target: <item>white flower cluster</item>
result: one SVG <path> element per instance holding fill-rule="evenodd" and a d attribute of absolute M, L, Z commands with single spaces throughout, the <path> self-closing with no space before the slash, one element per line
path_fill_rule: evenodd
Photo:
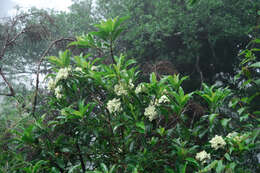
<path fill-rule="evenodd" d="M 211 155 L 204 150 L 196 154 L 196 158 L 195 156 L 196 160 L 202 161 L 200 162 L 204 163 L 206 162 L 206 161 L 211 159 Z"/>
<path fill-rule="evenodd" d="M 150 121 L 154 120 L 154 118 L 155 120 L 157 116 L 157 112 L 155 106 L 150 104 L 146 109 L 145 107 L 145 110 L 144 115 L 149 118 Z"/>
<path fill-rule="evenodd" d="M 55 81 L 56 83 L 61 80 L 63 79 L 67 79 L 69 75 L 70 70 L 71 72 L 71 67 L 67 67 L 65 68 L 61 68 L 58 72 L 56 76 Z"/>
<path fill-rule="evenodd" d="M 128 93 L 126 88 L 132 89 L 133 87 L 134 89 L 134 85 L 131 78 L 128 83 L 128 84 L 125 83 L 121 81 L 120 83 L 115 85 L 114 88 L 114 92 L 117 93 L 115 94 L 119 96 L 123 95 L 127 95 Z"/>
<path fill-rule="evenodd" d="M 62 97 L 62 86 L 59 86 L 55 88 L 55 94 L 56 98 L 61 99 Z"/>
<path fill-rule="evenodd" d="M 67 110 L 63 109 L 59 112 L 61 112 L 61 115 L 66 116 L 67 114 L 66 115 L 66 111 Z"/>
<path fill-rule="evenodd" d="M 214 135 L 216 136 L 209 141 L 211 143 L 211 147 L 215 149 L 216 150 L 218 150 L 220 148 L 224 148 L 224 147 L 226 144 L 225 140 L 221 137 L 223 136 Z"/>
<path fill-rule="evenodd" d="M 92 71 L 98 70 L 98 66 L 94 66 L 94 64 L 91 68 Z"/>
<path fill-rule="evenodd" d="M 158 102 L 160 104 L 165 103 L 169 103 L 170 102 L 169 98 L 165 95 L 164 95 L 162 96 L 161 96 Z"/>
<path fill-rule="evenodd" d="M 164 89 L 162 93 L 164 94 L 168 94 L 169 92 L 168 93 L 167 89 Z"/>
<path fill-rule="evenodd" d="M 77 72 L 83 73 L 83 69 L 80 67 L 76 67 L 75 70 Z"/>
<path fill-rule="evenodd" d="M 47 89 L 50 90 L 51 90 L 55 89 L 56 84 L 54 80 L 52 79 L 50 79 L 48 83 Z"/>
<path fill-rule="evenodd" d="M 238 135 L 238 133 L 236 132 L 231 132 L 233 133 L 229 133 L 226 137 L 231 139 Z"/>
<path fill-rule="evenodd" d="M 134 85 L 132 79 L 131 80 L 130 78 L 129 83 L 128 85 L 130 89 L 134 88 Z"/>
<path fill-rule="evenodd" d="M 62 86 L 57 86 L 56 88 L 57 83 L 61 80 L 63 79 L 67 79 L 69 75 L 70 70 L 71 72 L 71 67 L 67 67 L 65 68 L 61 68 L 58 72 L 56 76 L 55 80 L 51 79 L 49 80 L 47 88 L 49 90 L 54 90 L 56 98 L 60 99 L 61 97 L 62 99 Z"/>
<path fill-rule="evenodd" d="M 123 85 L 120 83 L 121 84 L 116 84 L 114 87 L 114 92 L 117 93 L 115 94 L 119 96 L 123 95 L 127 95 L 127 90 L 125 90 Z"/>
<path fill-rule="evenodd" d="M 239 143 L 243 141 L 244 135 L 239 135 L 239 133 L 235 132 L 231 132 L 233 133 L 230 133 L 226 136 L 227 138 L 232 139 L 236 142 Z"/>
<path fill-rule="evenodd" d="M 114 98 L 114 99 L 108 101 L 107 106 L 108 111 L 111 113 L 119 112 L 123 110 L 122 109 L 120 99 L 118 99 Z"/>
<path fill-rule="evenodd" d="M 169 98 L 165 95 L 162 96 L 158 99 L 153 99 L 150 101 L 150 105 L 160 106 L 162 104 L 169 103 L 170 102 Z"/>
<path fill-rule="evenodd" d="M 145 91 L 145 85 L 142 83 L 141 83 L 136 87 L 135 92 L 137 94 L 141 93 Z"/>

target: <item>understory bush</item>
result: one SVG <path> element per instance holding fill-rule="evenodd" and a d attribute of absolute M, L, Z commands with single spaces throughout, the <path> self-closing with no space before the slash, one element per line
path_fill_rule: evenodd
<path fill-rule="evenodd" d="M 49 102 L 44 115 L 41 115 L 31 123 L 13 131 L 14 135 L 9 147 L 5 149 L 10 154 L 16 155 L 16 159 L 8 161 L 9 164 L 17 164 L 9 167 L 9 172 L 24 172 L 28 173 L 45 172 L 56 173 L 60 172 L 125 173 L 158 173 L 162 172 L 169 173 L 210 172 L 243 173 L 256 172 L 260 170 L 257 155 L 260 151 L 259 142 L 259 120 L 260 111 L 255 102 L 259 99 L 259 62 L 254 52 L 259 50 L 254 48 L 243 51 L 240 56 L 244 57 L 241 64 L 241 69 L 233 81 L 240 89 L 235 91 L 227 87 L 209 86 L 204 83 L 202 90 L 187 93 L 181 84 L 189 77 L 178 75 L 158 77 L 155 73 L 151 73 L 149 82 L 140 81 L 140 73 L 134 59 L 128 59 L 125 54 L 114 55 L 113 50 L 117 38 L 123 30 L 123 23 L 127 18 L 117 18 L 104 21 L 97 25 L 97 31 L 78 37 L 76 41 L 68 45 L 91 49 L 97 51 L 97 55 L 89 54 L 72 55 L 69 50 L 60 53 L 58 57 L 52 56 L 47 59 L 53 66 L 52 73 L 48 75 Z M 2 172 L 6 171 L 1 162 L 0 158 Z M 111 63 L 107 63 L 107 59 L 111 59 Z M 254 91 L 252 95 L 248 90 Z M 5 157 L 2 153 L 0 157 Z"/>

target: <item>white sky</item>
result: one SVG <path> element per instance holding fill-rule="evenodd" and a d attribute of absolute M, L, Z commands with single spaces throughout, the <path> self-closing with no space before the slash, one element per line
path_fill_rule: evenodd
<path fill-rule="evenodd" d="M 70 0 L 10 0 L 8 1 L 12 1 L 12 5 L 19 5 L 17 6 L 24 8 L 22 9 L 27 9 L 33 7 L 40 8 L 44 8 L 44 9 L 48 8 L 53 9 L 60 11 L 64 11 L 68 10 L 68 8 L 72 3 L 72 1 Z M 17 11 L 13 8 L 8 10 L 8 15 L 14 15 L 16 12 Z M 3 0 L 0 0 L 1 1 Z"/>
<path fill-rule="evenodd" d="M 70 6 L 72 4 L 71 0 L 14 0 L 12 1 L 22 7 L 29 8 L 33 6 L 37 7 L 38 8 L 53 8 L 57 10 L 66 10 L 68 6 Z"/>

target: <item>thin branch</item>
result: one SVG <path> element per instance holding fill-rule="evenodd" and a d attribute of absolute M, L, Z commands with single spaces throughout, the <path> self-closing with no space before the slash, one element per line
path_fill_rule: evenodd
<path fill-rule="evenodd" d="M 10 40 L 10 36 L 9 29 L 12 31 L 13 31 L 17 22 L 19 18 L 16 18 L 10 28 L 7 27 L 6 30 L 7 35 L 6 36 L 3 46 L 0 53 L 0 61 L 2 60 L 5 54 L 7 47 L 9 46 L 19 38 L 22 34 L 26 32 L 26 30 L 24 29 L 19 33 L 16 35 Z M 15 93 L 13 88 L 11 84 L 9 83 L 4 74 L 2 71 L 1 67 L 0 69 L 0 74 L 4 81 L 7 85 L 10 91 L 10 93 L 8 94 L 0 93 L 0 95 L 11 96 L 15 96 Z"/>
<path fill-rule="evenodd" d="M 38 63 L 37 69 L 36 80 L 36 86 L 35 93 L 33 101 L 33 106 L 32 115 L 35 116 L 36 107 L 37 103 L 38 92 L 39 86 L 39 79 L 40 67 L 42 63 L 46 56 L 49 52 L 52 47 L 59 42 L 64 41 L 75 41 L 75 39 L 73 38 L 59 38 L 61 39 L 54 40 L 44 52 L 41 57 Z"/>
<path fill-rule="evenodd" d="M 86 169 L 83 157 L 81 152 L 80 147 L 78 143 L 79 142 L 76 142 L 76 146 L 79 156 L 79 158 L 81 163 L 81 167 L 83 172 L 86 172 Z"/>
<path fill-rule="evenodd" d="M 10 91 L 10 93 L 8 94 L 1 93 L 0 95 L 10 96 L 14 96 L 15 94 L 15 93 L 12 86 L 8 81 L 5 76 L 2 72 L 2 68 L 0 66 L 0 74 L 4 81 L 7 85 Z M 8 27 L 6 30 L 7 35 L 5 40 L 4 43 L 3 47 L 0 53 L 0 61 L 1 61 L 5 54 L 6 48 L 7 50 L 7 45 L 10 35 L 8 31 Z"/>
<path fill-rule="evenodd" d="M 14 90 L 12 86 L 8 81 L 5 76 L 2 72 L 2 70 L 0 67 L 0 74 L 4 81 L 7 85 L 10 91 L 10 92 L 11 93 L 7 94 L 0 93 L 0 95 L 11 96 L 15 96 L 15 94 Z"/>
<path fill-rule="evenodd" d="M 4 42 L 3 47 L 0 53 L 0 60 L 4 57 L 6 49 L 7 49 L 7 46 L 10 35 L 8 31 L 8 27 L 6 30 L 7 35 Z"/>
<path fill-rule="evenodd" d="M 18 37 L 25 33 L 27 30 L 26 29 L 29 29 L 27 28 L 25 29 L 23 29 L 23 30 L 14 36 L 14 38 L 6 43 L 6 46 L 9 46 L 10 45 L 18 39 Z"/>
<path fill-rule="evenodd" d="M 110 44 L 110 52 L 113 63 L 114 64 L 116 64 L 116 62 L 114 58 L 113 47 L 113 43 L 111 39 Z"/>
<path fill-rule="evenodd" d="M 203 73 L 202 72 L 199 65 L 200 58 L 197 54 L 196 62 L 195 66 L 196 66 L 197 71 L 200 75 L 201 84 L 200 89 L 202 89 L 202 85 L 204 81 Z"/>
<path fill-rule="evenodd" d="M 10 23 L 9 27 L 8 24 L 5 31 L 6 36 L 5 37 L 3 46 L 1 50 L 0 51 L 0 61 L 2 60 L 5 54 L 7 48 L 17 40 L 20 36 L 26 32 L 27 32 L 30 27 L 25 28 L 21 31 L 15 35 L 13 36 L 11 34 L 15 32 L 15 27 L 18 23 L 19 21 L 23 21 L 23 19 L 29 16 L 38 14 L 42 16 L 46 16 L 46 14 L 42 13 L 31 13 L 29 14 L 25 14 L 16 16 L 16 17 L 11 20 L 10 19 Z M 8 94 L 1 94 L 0 92 L 0 95 L 11 96 L 15 96 L 15 93 L 12 86 L 8 81 L 2 71 L 2 69 L 0 69 L 0 74 L 2 77 L 4 81 L 7 85 L 10 91 L 10 93 Z M 38 75 L 38 71 L 37 74 Z M 36 77 L 38 78 L 38 76 Z"/>

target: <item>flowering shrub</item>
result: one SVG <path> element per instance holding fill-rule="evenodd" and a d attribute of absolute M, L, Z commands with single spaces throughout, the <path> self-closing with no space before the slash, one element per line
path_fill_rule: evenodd
<path fill-rule="evenodd" d="M 36 125 L 22 132 L 18 142 L 30 147 L 26 148 L 38 154 L 37 160 L 45 160 L 43 170 L 50 172 L 128 172 L 132 173 L 143 172 L 164 172 L 169 173 L 178 172 L 257 172 L 258 166 L 256 154 L 259 150 L 259 118 L 254 118 L 260 112 L 256 110 L 246 110 L 246 105 L 237 109 L 234 99 L 237 103 L 244 102 L 233 91 L 227 88 L 218 88 L 203 84 L 203 90 L 186 93 L 182 87 L 182 82 L 188 78 L 179 75 L 165 76 L 159 80 L 153 72 L 150 76 L 150 81 L 138 83 L 140 75 L 133 59 L 127 60 L 125 55 L 116 56 L 108 53 L 107 58 L 112 57 L 113 64 L 107 65 L 103 64 L 100 58 L 95 59 L 90 55 L 72 56 L 68 51 L 59 53 L 59 57 L 49 57 L 50 61 L 53 65 L 53 74 L 50 74 L 48 88 L 53 95 L 49 99 L 50 109 L 48 115 L 49 119 L 47 124 L 44 117 L 40 118 Z M 76 42 L 69 44 L 83 47 L 104 49 L 104 57 L 107 49 L 112 50 L 117 35 L 123 30 L 120 26 L 124 19 L 117 18 L 105 21 L 98 25 L 98 31 L 78 38 Z M 206 103 L 204 114 L 200 115 L 195 114 L 188 106 L 193 102 L 202 100 Z M 223 109 L 229 103 L 231 112 L 226 113 Z M 101 39 L 101 43 L 95 43 L 97 39 Z M 98 47 L 106 44 L 107 47 Z"/>

